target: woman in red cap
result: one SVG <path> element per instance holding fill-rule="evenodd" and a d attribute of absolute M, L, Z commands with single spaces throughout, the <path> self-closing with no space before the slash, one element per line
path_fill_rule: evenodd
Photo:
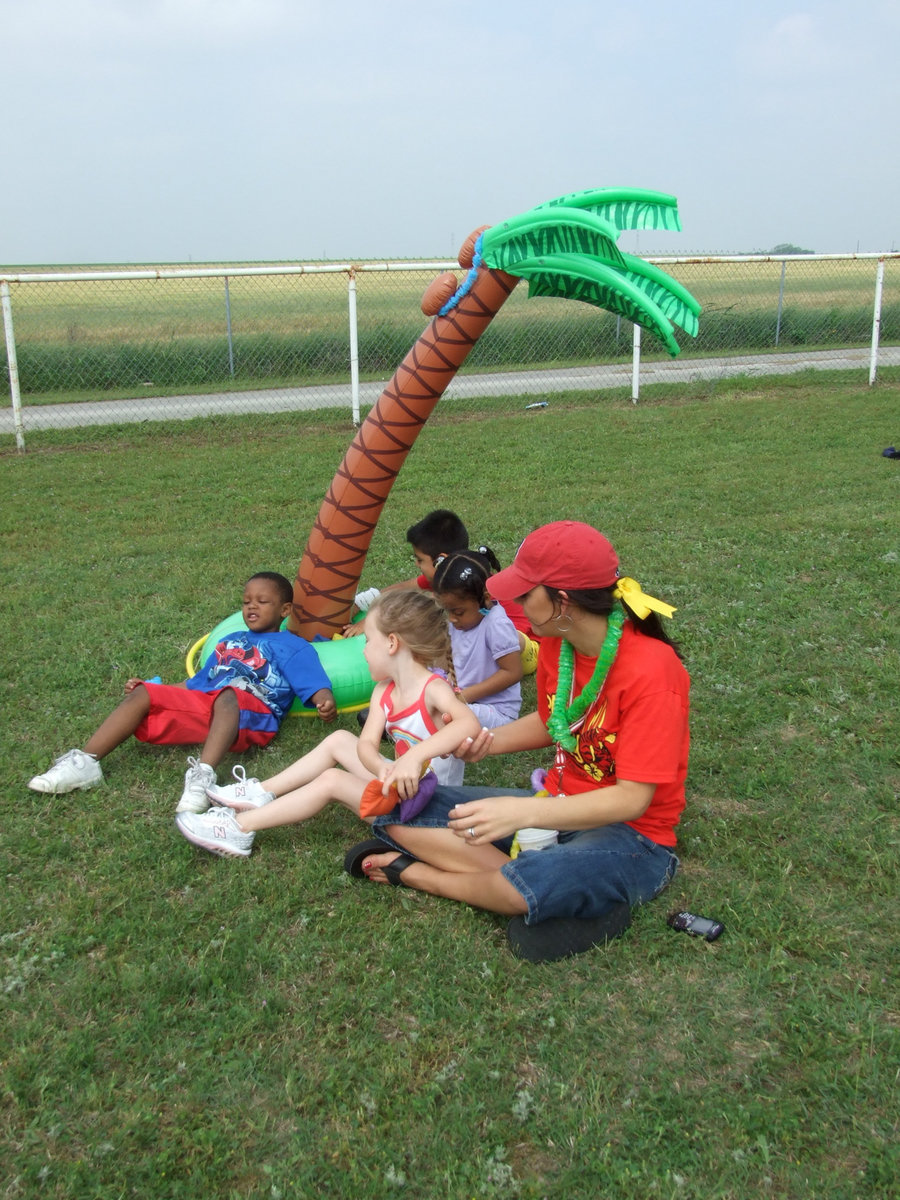
<path fill-rule="evenodd" d="M 617 555 L 608 540 L 589 524 L 563 520 L 543 526 L 526 537 L 511 565 L 488 579 L 488 589 L 497 601 L 518 600 L 541 642 L 537 673 L 538 706 L 535 712 L 479 736 L 459 754 L 468 761 L 516 751 L 555 747 L 553 763 L 535 794 L 516 789 L 439 787 L 427 808 L 409 824 L 399 824 L 395 813 L 376 819 L 377 838 L 353 847 L 344 862 L 349 873 L 450 898 L 511 917 L 508 938 L 517 954 L 537 962 L 581 952 L 622 932 L 629 924 L 631 907 L 659 895 L 677 871 L 675 828 L 683 811 L 689 740 L 689 677 L 659 617 L 672 615 L 674 608 L 645 594 L 633 579 L 619 578 Z M 516 830 L 533 827 L 559 831 L 557 843 L 510 857 Z"/>

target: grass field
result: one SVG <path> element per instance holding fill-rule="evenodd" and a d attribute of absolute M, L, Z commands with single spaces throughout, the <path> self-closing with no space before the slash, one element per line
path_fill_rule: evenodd
<path fill-rule="evenodd" d="M 18 300 L 27 321 L 29 337 L 44 342 L 72 341 L 74 337 L 89 343 L 139 335 L 153 341 L 176 332 L 189 336 L 220 334 L 224 317 L 224 284 L 221 278 L 79 281 L 18 285 Z M 347 275 L 340 272 L 302 275 L 240 276 L 229 278 L 230 302 L 250 332 L 293 333 L 329 329 L 337 314 L 347 315 Z M 704 306 L 771 310 L 777 301 L 781 275 L 780 261 L 704 262 L 665 265 L 665 270 L 695 294 Z M 876 266 L 872 260 L 796 260 L 787 265 L 785 303 L 872 309 Z M 422 294 L 436 271 L 361 272 L 356 276 L 361 303 L 376 296 L 379 312 L 386 321 L 402 320 L 417 312 Z M 552 311 L 560 305 L 540 299 L 527 306 L 531 314 Z M 569 305 L 565 309 L 591 315 L 591 310 Z M 185 271 L 198 264 L 182 264 Z M 896 267 L 890 263 L 888 279 Z"/>
<path fill-rule="evenodd" d="M 0 933 L 3 1196 L 56 1198 L 390 1196 L 706 1200 L 889 1200 L 897 1194 L 898 1154 L 897 586 L 899 465 L 879 453 L 896 440 L 900 378 L 892 372 L 873 390 L 838 374 L 647 390 L 636 408 L 624 394 L 555 397 L 550 409 L 500 414 L 465 401 L 432 418 L 400 475 L 374 539 L 364 585 L 411 574 L 405 527 L 435 505 L 453 506 L 506 563 L 530 526 L 570 515 L 596 523 L 613 538 L 626 571 L 679 608 L 673 623 L 692 675 L 692 761 L 679 849 L 683 869 L 666 895 L 639 911 L 621 942 L 566 962 L 533 967 L 510 956 L 500 919 L 439 900 L 350 880 L 340 869 L 345 849 L 366 832 L 343 810 L 260 838 L 249 861 L 216 860 L 187 845 L 172 828 L 185 754 L 131 743 L 106 760 L 103 788 L 54 800 L 27 791 L 26 780 L 88 734 L 133 675 L 180 679 L 186 648 L 237 605 L 241 580 L 260 566 L 293 574 L 315 514 L 351 434 L 298 415 L 30 435 L 28 454 L 0 453 L 3 596 L 9 629 L 3 672 L 5 764 L 0 848 L 5 884 Z M 269 749 L 246 759 L 249 774 L 263 776 L 305 751 L 324 731 L 314 722 L 291 720 Z M 727 932 L 712 946 L 668 929 L 664 915 L 679 906 L 724 920 Z M 524 784 L 532 764 L 525 757 L 468 768 L 470 782 Z"/>

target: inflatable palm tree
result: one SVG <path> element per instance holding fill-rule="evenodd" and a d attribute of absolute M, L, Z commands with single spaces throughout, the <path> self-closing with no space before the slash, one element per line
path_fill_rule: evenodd
<path fill-rule="evenodd" d="M 356 434 L 323 501 L 296 574 L 291 628 L 305 637 L 334 634 L 347 620 L 376 524 L 396 476 L 424 424 L 472 348 L 522 277 L 529 282 L 529 294 L 581 300 L 625 317 L 658 336 L 672 356 L 680 352 L 673 325 L 696 337 L 700 305 L 675 279 L 640 258 L 622 253 L 616 243 L 623 229 L 681 230 L 674 196 L 634 189 L 602 189 L 566 195 L 471 236 L 460 253 L 460 264 L 469 271 L 461 287 L 451 272 L 441 276 L 426 291 L 422 309 L 434 318 L 407 355 Z"/>

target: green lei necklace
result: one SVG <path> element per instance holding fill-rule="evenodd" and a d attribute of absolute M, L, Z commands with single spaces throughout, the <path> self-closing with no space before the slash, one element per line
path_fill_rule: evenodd
<path fill-rule="evenodd" d="M 551 713 L 547 722 L 547 728 L 554 740 L 570 752 L 575 749 L 576 739 L 569 727 L 579 720 L 596 699 L 604 683 L 617 651 L 625 617 L 624 609 L 618 603 L 608 616 L 608 628 L 593 673 L 581 693 L 568 706 L 563 698 L 571 696 L 574 672 L 574 647 L 563 638 L 560 647 L 557 686 Z"/>

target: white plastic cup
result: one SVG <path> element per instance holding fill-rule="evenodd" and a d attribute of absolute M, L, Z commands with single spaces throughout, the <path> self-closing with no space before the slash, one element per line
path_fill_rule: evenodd
<path fill-rule="evenodd" d="M 517 831 L 516 837 L 520 853 L 528 851 L 536 851 L 558 843 L 558 830 L 539 828 L 525 828 Z"/>

